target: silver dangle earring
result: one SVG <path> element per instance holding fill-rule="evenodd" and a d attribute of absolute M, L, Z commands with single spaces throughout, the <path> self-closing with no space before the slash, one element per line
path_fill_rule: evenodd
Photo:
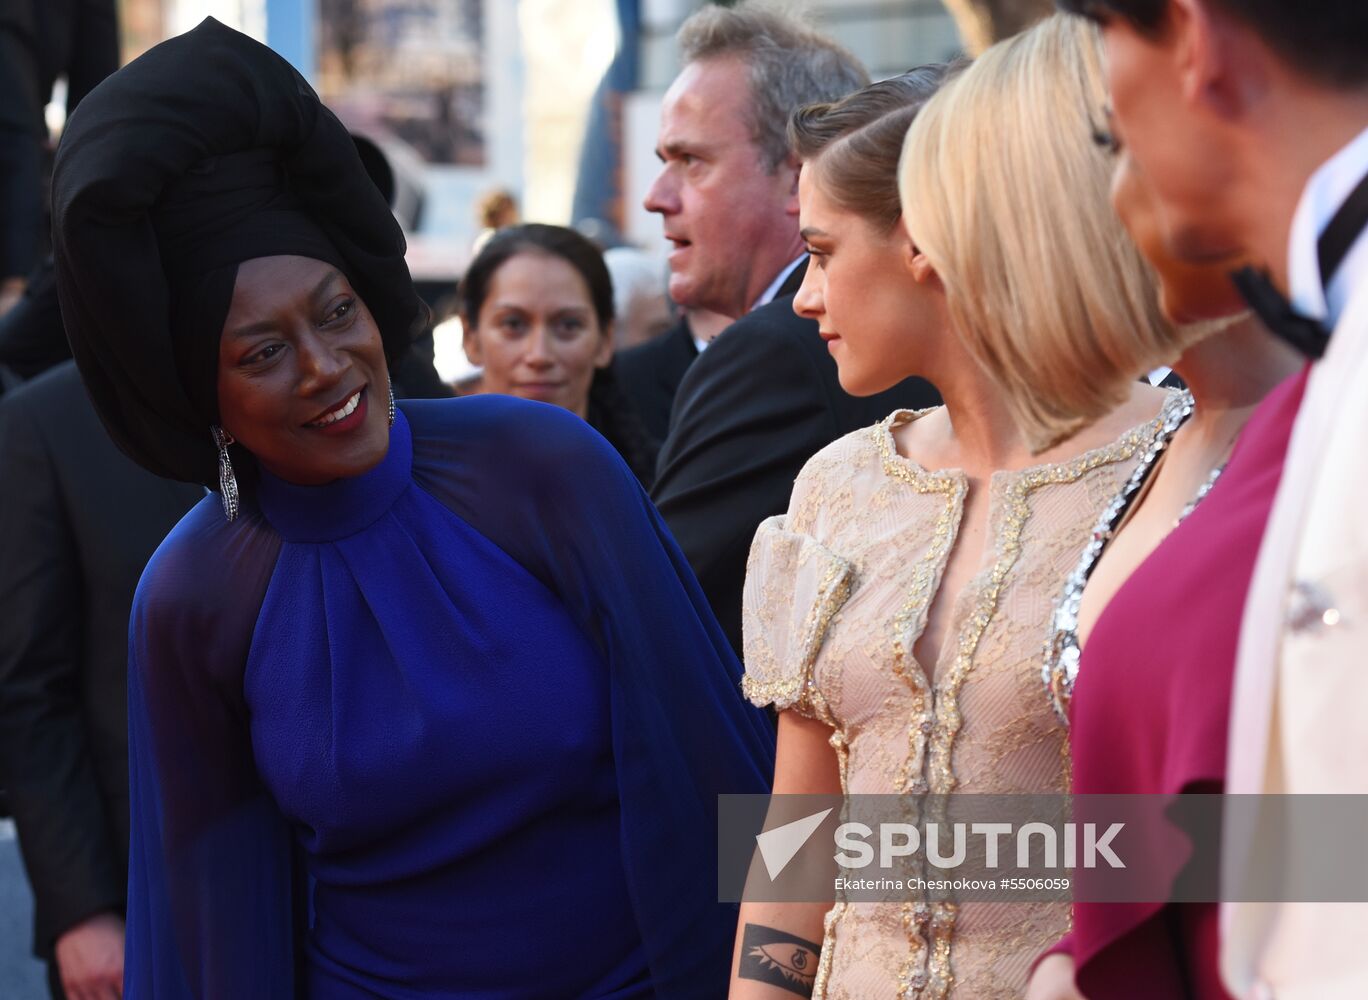
<path fill-rule="evenodd" d="M 232 522 L 237 516 L 239 509 L 239 492 L 228 448 L 235 440 L 231 435 L 218 426 L 211 426 L 211 433 L 218 452 L 220 496 L 227 522 Z"/>
<path fill-rule="evenodd" d="M 396 413 L 396 405 L 392 382 L 390 380 L 388 390 L 388 421 L 390 426 L 393 426 Z"/>

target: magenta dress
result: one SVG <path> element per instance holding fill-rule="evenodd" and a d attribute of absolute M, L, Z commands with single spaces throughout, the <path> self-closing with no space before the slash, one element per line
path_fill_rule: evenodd
<path fill-rule="evenodd" d="M 1095 624 L 1083 651 L 1069 709 L 1074 794 L 1173 794 L 1224 790 L 1230 700 L 1241 618 L 1260 543 L 1280 479 L 1289 438 L 1306 383 L 1305 371 L 1282 382 L 1260 405 L 1242 433 L 1226 469 L 1203 502 L 1150 555 L 1116 593 Z M 1074 903 L 1072 932 L 1050 951 L 1070 953 L 1075 959 L 1077 987 L 1091 1000 L 1151 1000 L 1156 997 L 1189 997 L 1195 1000 L 1228 1000 L 1218 974 L 1217 904 Z"/>

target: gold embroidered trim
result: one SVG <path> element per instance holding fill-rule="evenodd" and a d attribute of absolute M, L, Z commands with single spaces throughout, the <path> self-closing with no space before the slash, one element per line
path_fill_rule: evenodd
<path fill-rule="evenodd" d="M 817 718 L 834 729 L 828 742 L 837 755 L 839 779 L 843 800 L 841 822 L 848 820 L 849 792 L 848 776 L 849 758 L 849 736 L 845 727 L 836 720 L 820 690 L 814 684 L 811 689 L 812 705 Z M 837 900 L 824 919 L 823 939 L 811 1000 L 826 1000 L 826 990 L 834 955 L 834 944 L 836 924 L 848 906 L 845 888 L 839 888 Z"/>
<path fill-rule="evenodd" d="M 996 612 L 1003 584 L 1020 555 L 1022 533 L 1030 514 L 1028 496 L 1040 486 L 1069 483 L 1106 464 L 1129 459 L 1152 439 L 1157 422 L 1142 424 L 1114 442 L 1062 463 L 1040 465 L 1018 472 L 1005 487 L 1001 529 L 993 534 L 999 554 L 966 626 L 960 632 L 953 664 L 933 687 L 910 654 L 916 638 L 924 630 L 946 556 L 959 529 L 968 483 L 962 474 L 928 471 L 897 453 L 892 428 L 927 411 L 898 411 L 870 430 L 875 434 L 885 472 L 924 493 L 945 492 L 948 504 L 936 523 L 932 543 L 916 570 L 909 602 L 894 620 L 894 668 L 920 695 L 909 730 L 909 755 L 898 777 L 904 792 L 950 793 L 957 783 L 952 764 L 953 745 L 963 722 L 957 699 L 983 635 Z M 898 1000 L 916 997 L 943 1000 L 954 983 L 951 964 L 957 906 L 952 903 L 906 904 L 903 908 L 903 922 L 909 934 L 909 956 L 898 972 Z M 924 768 L 928 743 L 930 780 L 920 783 L 910 776 Z M 916 969 L 925 947 L 931 949 L 925 972 Z M 934 721 L 927 717 L 925 698 L 932 694 Z M 930 919 L 929 943 L 920 927 Z"/>
<path fill-rule="evenodd" d="M 946 502 L 934 525 L 931 542 L 915 567 L 908 599 L 893 620 L 893 669 L 916 694 L 907 729 L 908 752 L 895 780 L 902 794 L 927 792 L 926 782 L 921 779 L 929 736 L 934 725 L 930 707 L 935 701 L 924 671 L 911 655 L 916 639 L 925 629 L 931 604 L 940 582 L 946 559 L 961 524 L 968 481 L 961 475 L 928 472 L 897 454 L 891 429 L 908 418 L 907 411 L 898 411 L 873 429 L 885 473 L 924 494 L 937 493 L 945 496 Z M 909 952 L 897 975 L 899 1000 L 920 994 L 931 981 L 922 967 L 924 951 L 935 946 L 922 935 L 928 912 L 926 904 L 909 901 L 902 904 L 901 917 L 909 938 Z"/>
<path fill-rule="evenodd" d="M 1027 500 L 1031 492 L 1043 486 L 1069 483 L 1104 465 L 1130 458 L 1148 439 L 1147 424 L 1108 446 L 1087 453 L 1067 463 L 1040 466 L 1024 471 L 1006 486 L 1002 515 L 1004 523 L 996 536 L 999 554 L 966 629 L 960 634 L 955 660 L 936 699 L 937 724 L 931 748 L 932 792 L 943 794 L 952 791 L 957 786 L 950 759 L 954 741 L 962 725 L 957 696 L 973 665 L 973 657 L 984 632 L 995 613 L 1004 581 L 1020 555 L 1022 531 L 1031 513 Z"/>
<path fill-rule="evenodd" d="M 836 924 L 841 918 L 847 906 L 846 900 L 838 900 L 828 912 L 824 919 L 823 939 L 818 967 L 810 1000 L 826 1000 L 828 983 L 833 959 L 835 931 Z"/>
<path fill-rule="evenodd" d="M 757 534 L 756 548 L 766 543 L 768 534 L 784 533 L 799 540 L 801 563 L 813 558 L 823 558 L 826 566 L 815 597 L 800 628 L 799 659 L 795 670 L 786 669 L 778 663 L 771 644 L 763 632 L 746 645 L 748 668 L 742 679 L 742 691 L 747 699 L 758 705 L 774 704 L 778 709 L 795 708 L 805 714 L 816 715 L 814 700 L 817 693 L 813 675 L 814 666 L 832 620 L 849 598 L 853 585 L 854 570 L 852 564 L 824 547 L 809 536 L 786 532 L 773 524 L 765 523 Z"/>

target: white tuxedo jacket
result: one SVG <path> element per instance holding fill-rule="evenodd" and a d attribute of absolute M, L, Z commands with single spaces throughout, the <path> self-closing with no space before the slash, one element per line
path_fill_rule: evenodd
<path fill-rule="evenodd" d="M 1314 365 L 1294 428 L 1280 486 L 1259 555 L 1243 621 L 1233 694 L 1227 785 L 1228 793 L 1368 793 L 1368 280 L 1350 295 L 1324 357 Z M 1222 906 L 1222 975 L 1235 997 L 1286 1000 L 1361 1000 L 1368 997 L 1368 904 L 1274 904 L 1228 903 Z M 1227 885 L 1252 863 L 1253 829 L 1226 829 Z M 1368 866 L 1367 842 L 1361 855 L 1347 863 Z"/>

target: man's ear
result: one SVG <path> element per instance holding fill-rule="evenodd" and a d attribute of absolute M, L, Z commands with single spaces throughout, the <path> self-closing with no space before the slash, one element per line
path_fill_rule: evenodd
<path fill-rule="evenodd" d="M 1250 33 L 1244 30 L 1225 13 L 1214 8 L 1209 0 L 1171 0 L 1165 33 L 1171 40 L 1173 58 L 1184 100 L 1221 118 L 1235 118 L 1257 95 L 1263 76 L 1261 62 L 1250 49 Z"/>
<path fill-rule="evenodd" d="M 790 153 L 776 170 L 783 175 L 788 188 L 785 206 L 785 213 L 796 218 L 799 214 L 798 183 L 802 162 L 795 154 Z"/>

